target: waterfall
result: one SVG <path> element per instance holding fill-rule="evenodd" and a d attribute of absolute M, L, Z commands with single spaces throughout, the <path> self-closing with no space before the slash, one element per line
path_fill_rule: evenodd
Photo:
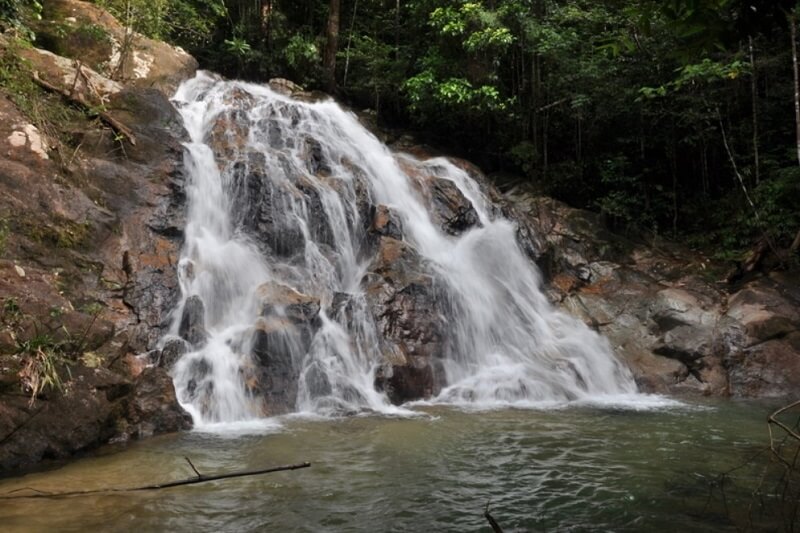
<path fill-rule="evenodd" d="M 181 298 L 168 339 L 186 338 L 184 352 L 172 370 L 178 397 L 199 424 L 252 419 L 288 411 L 310 411 L 324 414 L 373 410 L 387 413 L 403 388 L 422 383 L 419 396 L 434 396 L 433 401 L 485 405 L 548 401 L 564 401 L 635 392 L 630 372 L 617 361 L 606 340 L 577 320 L 553 308 L 544 295 L 539 271 L 517 245 L 515 224 L 501 216 L 480 185 L 465 170 L 443 157 L 424 161 L 391 151 L 361 125 L 355 116 L 331 101 L 301 102 L 258 85 L 218 79 L 204 72 L 180 86 L 174 98 L 190 137 L 185 146 L 187 217 L 184 244 L 178 270 Z M 458 218 L 443 219 L 435 209 L 451 200 L 458 204 Z"/>

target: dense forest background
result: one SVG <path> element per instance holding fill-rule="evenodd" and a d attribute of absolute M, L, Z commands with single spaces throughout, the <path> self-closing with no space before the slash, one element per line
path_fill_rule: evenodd
<path fill-rule="evenodd" d="M 373 110 L 380 125 L 415 131 L 419 139 L 472 160 L 500 176 L 514 175 L 542 192 L 577 206 L 601 211 L 614 229 L 656 240 L 663 236 L 675 238 L 724 259 L 740 260 L 754 247 L 769 248 L 786 264 L 800 245 L 800 114 L 797 90 L 797 2 L 761 0 L 152 0 L 96 0 L 139 32 L 184 46 L 207 69 L 257 82 L 278 76 L 327 91 L 354 106 Z M 48 4 L 29 0 L 0 0 L 0 15 L 6 30 L 35 39 L 35 19 Z"/>

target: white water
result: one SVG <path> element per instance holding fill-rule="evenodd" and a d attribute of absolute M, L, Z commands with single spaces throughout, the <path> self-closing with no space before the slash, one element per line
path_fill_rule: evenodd
<path fill-rule="evenodd" d="M 373 387 L 375 373 L 380 364 L 379 336 L 360 287 L 371 258 L 363 256 L 364 222 L 358 208 L 358 188 L 366 188 L 373 203 L 387 205 L 402 218 L 404 239 L 425 259 L 442 294 L 440 310 L 449 326 L 444 365 L 447 385 L 435 401 L 489 406 L 589 400 L 635 393 L 636 388 L 628 370 L 616 360 L 606 340 L 575 319 L 552 308 L 542 292 L 539 272 L 517 246 L 513 222 L 496 217 L 477 183 L 462 170 L 443 158 L 424 161 L 393 153 L 358 123 L 357 118 L 331 101 L 312 103 L 296 102 L 259 85 L 217 80 L 202 72 L 181 86 L 174 98 L 191 138 L 186 147 L 188 217 L 179 274 L 182 297 L 171 332 L 176 335 L 184 301 L 195 294 L 205 303 L 208 342 L 180 359 L 173 370 L 178 397 L 199 425 L 255 419 L 265 415 L 261 398 L 248 392 L 245 381 L 253 362 L 251 337 L 261 307 L 255 290 L 266 281 L 277 282 L 319 299 L 322 304 L 319 325 L 305 348 L 296 336 L 283 344 L 300 373 L 295 410 L 322 413 L 371 410 L 383 412 L 398 411 Z M 482 225 L 455 238 L 434 225 L 420 193 L 406 169 L 451 180 L 476 209 Z M 273 224 L 287 228 L 287 242 L 262 242 L 247 225 L 247 205 L 263 200 L 242 185 L 242 176 L 256 168 L 266 168 Z M 349 319 L 325 314 L 337 292 L 349 294 L 353 310 Z M 315 146 L 317 159 L 329 167 L 315 174 L 308 169 L 308 146 Z M 307 190 L 315 190 L 326 222 L 314 219 Z M 211 145 L 226 156 L 216 160 Z"/>

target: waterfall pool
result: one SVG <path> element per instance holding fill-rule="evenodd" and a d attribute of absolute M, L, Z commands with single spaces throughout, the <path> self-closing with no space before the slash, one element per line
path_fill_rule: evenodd
<path fill-rule="evenodd" d="M 733 531 L 747 524 L 747 512 L 767 458 L 762 452 L 768 444 L 766 418 L 777 402 L 688 401 L 643 409 L 590 405 L 545 409 L 501 409 L 480 411 L 441 406 L 414 406 L 412 416 L 367 415 L 333 419 L 296 415 L 255 424 L 218 426 L 212 431 L 195 431 L 109 447 L 56 469 L 0 481 L 0 494 L 28 487 L 47 492 L 141 485 L 193 476 L 185 455 L 205 474 L 311 461 L 311 468 L 154 491 L 110 493 L 60 498 L 0 500 L 0 523 L 5 531 L 491 531 L 482 513 L 488 501 L 491 513 L 506 531 Z M 724 482 L 724 495 L 715 479 L 738 466 Z"/>

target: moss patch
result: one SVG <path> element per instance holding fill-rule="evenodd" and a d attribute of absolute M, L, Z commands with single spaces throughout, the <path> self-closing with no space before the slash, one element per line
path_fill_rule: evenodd
<path fill-rule="evenodd" d="M 73 22 L 67 22 L 63 20 L 48 20 L 35 25 L 35 30 L 37 34 L 37 46 L 43 48 L 61 56 L 80 59 L 82 63 L 97 71 L 101 71 L 106 65 L 113 51 L 113 43 L 110 35 L 103 27 L 93 23 L 83 21 Z"/>
<path fill-rule="evenodd" d="M 79 142 L 67 132 L 84 130 L 92 119 L 83 109 L 65 102 L 61 96 L 48 92 L 34 82 L 31 66 L 19 56 L 18 50 L 29 45 L 23 41 L 16 40 L 0 45 L 0 86 L 23 114 L 43 133 L 58 144 L 57 150 L 64 164 L 64 159 L 73 153 L 69 148 L 75 149 Z"/>

